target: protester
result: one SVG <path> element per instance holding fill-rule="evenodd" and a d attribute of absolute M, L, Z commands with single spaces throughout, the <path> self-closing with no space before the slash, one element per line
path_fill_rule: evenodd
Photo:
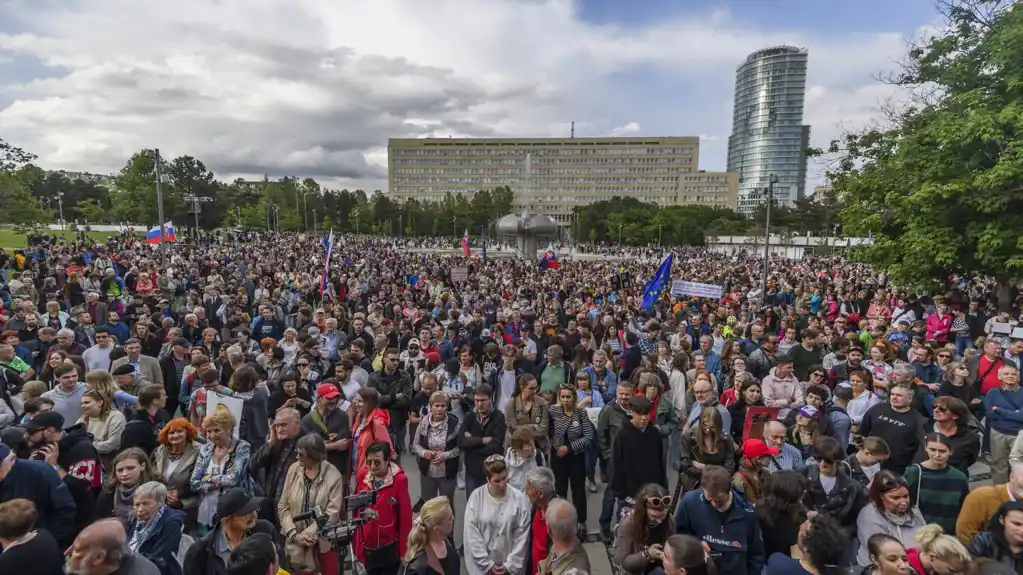
<path fill-rule="evenodd" d="M 0 503 L 0 547 L 4 548 L 0 556 L 0 572 L 30 575 L 64 575 L 63 553 L 53 535 L 45 529 L 38 528 L 36 506 L 31 500 L 16 498 Z"/>
<path fill-rule="evenodd" d="M 405 559 L 407 565 L 406 572 L 413 575 L 459 575 L 461 571 L 460 559 L 456 550 L 451 541 L 451 536 L 455 521 L 453 509 L 447 497 L 438 496 L 426 501 L 420 510 L 419 515 L 413 522 L 409 537 Z"/>
<path fill-rule="evenodd" d="M 163 575 L 182 575 L 181 566 L 177 558 L 183 527 L 185 514 L 167 506 L 167 487 L 158 481 L 150 481 L 137 486 L 134 491 L 131 517 L 127 526 L 128 549 L 147 558 L 155 564 Z"/>
<path fill-rule="evenodd" d="M 468 494 L 464 517 L 464 554 L 466 571 L 471 575 L 489 575 L 494 569 L 505 570 L 509 573 L 521 573 L 526 564 L 530 524 L 530 504 L 523 493 L 508 485 L 507 469 L 503 456 L 491 455 L 483 462 L 483 470 L 486 476 L 486 484 Z"/>
<path fill-rule="evenodd" d="M 407 545 L 412 525 L 412 513 L 407 478 L 402 468 L 392 460 L 391 444 L 385 441 L 377 441 L 367 447 L 365 455 L 366 466 L 359 471 L 356 477 L 355 493 L 376 491 L 376 503 L 371 509 L 376 512 L 376 519 L 360 527 L 353 543 L 355 554 L 365 566 L 368 575 L 387 575 L 394 572 L 407 552 Z"/>
<path fill-rule="evenodd" d="M 285 478 L 279 492 L 273 492 L 272 501 L 278 501 L 275 515 L 279 522 L 289 562 L 296 573 L 309 574 L 338 575 L 338 558 L 329 541 L 319 536 L 317 523 L 311 520 L 297 521 L 294 518 L 316 507 L 327 515 L 329 521 L 337 522 L 342 510 L 343 479 L 341 473 L 326 460 L 327 450 L 322 437 L 310 433 L 298 439 L 294 444 L 295 460 L 287 469 Z M 297 429 L 297 412 L 294 412 L 294 424 Z"/>

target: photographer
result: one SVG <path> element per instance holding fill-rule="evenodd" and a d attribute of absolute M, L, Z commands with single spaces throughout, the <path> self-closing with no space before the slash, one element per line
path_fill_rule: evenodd
<path fill-rule="evenodd" d="M 338 575 L 338 564 L 336 552 L 331 548 L 330 542 L 318 535 L 316 522 L 311 521 L 295 521 L 294 517 L 308 512 L 316 506 L 329 516 L 329 521 L 336 521 L 341 511 L 343 487 L 342 475 L 333 465 L 326 461 L 327 451 L 325 442 L 319 435 L 309 434 L 298 439 L 295 445 L 296 461 L 287 472 L 277 510 L 289 562 L 297 573 L 320 573 L 324 575 Z"/>
<path fill-rule="evenodd" d="M 391 461 L 391 445 L 385 441 L 377 441 L 367 447 L 365 457 L 366 465 L 358 470 L 355 494 L 376 490 L 376 502 L 370 509 L 375 512 L 377 518 L 359 527 L 353 542 L 353 548 L 357 557 L 366 567 L 367 575 L 389 575 L 396 572 L 402 558 L 406 553 L 408 540 L 412 524 L 412 514 L 407 477 L 399 465 Z"/>

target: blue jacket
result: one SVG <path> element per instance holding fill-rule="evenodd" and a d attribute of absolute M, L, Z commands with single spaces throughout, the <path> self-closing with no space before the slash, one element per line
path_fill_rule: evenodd
<path fill-rule="evenodd" d="M 704 354 L 706 362 L 706 371 L 714 375 L 718 382 L 719 388 L 722 384 L 721 363 L 721 359 L 720 355 L 712 351 L 710 351 Z"/>
<path fill-rule="evenodd" d="M 115 325 L 108 323 L 103 324 L 103 327 L 109 330 L 112 335 L 117 338 L 117 342 L 122 345 L 125 341 L 131 337 L 129 329 L 127 325 L 121 322 L 119 322 Z"/>
<path fill-rule="evenodd" d="M 736 488 L 732 487 L 733 504 L 723 522 L 721 515 L 704 496 L 702 488 L 685 493 L 679 504 L 675 515 L 676 533 L 691 535 L 708 544 L 715 559 L 718 571 L 730 575 L 761 575 L 765 562 L 765 553 L 759 523 L 753 507 Z"/>
<path fill-rule="evenodd" d="M 604 383 L 607 389 L 602 394 L 603 399 L 605 404 L 609 403 L 615 400 L 616 396 L 616 390 L 618 383 L 618 377 L 614 372 L 609 369 L 605 371 Z M 591 365 L 582 370 L 589 375 L 591 384 L 591 389 L 598 390 L 598 380 L 595 368 Z"/>
<path fill-rule="evenodd" d="M 180 543 L 185 515 L 183 511 L 167 507 L 159 522 L 139 547 L 138 552 L 154 563 L 160 570 L 161 575 L 182 575 L 182 569 L 176 558 Z M 129 542 L 137 522 L 132 520 L 128 527 L 128 534 Z"/>
<path fill-rule="evenodd" d="M 1003 434 L 1017 436 L 1023 429 L 1023 390 L 1012 392 L 1006 392 L 1001 388 L 991 389 L 984 397 L 983 402 L 986 412 L 986 416 L 991 428 Z M 994 407 L 999 408 L 994 411 Z"/>
<path fill-rule="evenodd" d="M 41 461 L 18 459 L 7 476 L 0 483 L 0 503 L 22 498 L 34 502 L 38 513 L 37 525 L 49 531 L 63 548 L 71 544 L 75 536 L 76 505 L 73 496 L 55 470 Z"/>

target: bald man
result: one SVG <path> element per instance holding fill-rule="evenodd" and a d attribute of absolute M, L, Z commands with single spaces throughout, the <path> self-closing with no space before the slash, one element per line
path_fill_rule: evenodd
<path fill-rule="evenodd" d="M 127 535 L 123 525 L 118 519 L 108 519 L 91 524 L 80 533 L 74 542 L 68 562 L 69 573 L 76 575 L 160 575 L 159 569 L 147 558 L 127 550 Z"/>

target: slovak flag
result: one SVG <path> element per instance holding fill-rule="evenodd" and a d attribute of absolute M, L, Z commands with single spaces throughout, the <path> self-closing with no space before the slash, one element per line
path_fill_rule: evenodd
<path fill-rule="evenodd" d="M 160 226 L 154 226 L 146 235 L 146 244 L 160 244 L 161 242 Z M 172 223 L 168 221 L 163 225 L 164 231 L 163 235 L 166 241 L 171 242 L 176 241 L 175 231 Z"/>
<path fill-rule="evenodd" d="M 547 269 L 558 269 L 559 265 L 556 252 L 553 247 L 553 243 L 549 243 L 549 245 L 540 261 L 538 266 L 541 271 Z"/>
<path fill-rule="evenodd" d="M 463 237 L 461 241 L 461 246 L 463 250 L 465 257 L 471 257 L 470 245 L 468 233 L 466 228 Z"/>

